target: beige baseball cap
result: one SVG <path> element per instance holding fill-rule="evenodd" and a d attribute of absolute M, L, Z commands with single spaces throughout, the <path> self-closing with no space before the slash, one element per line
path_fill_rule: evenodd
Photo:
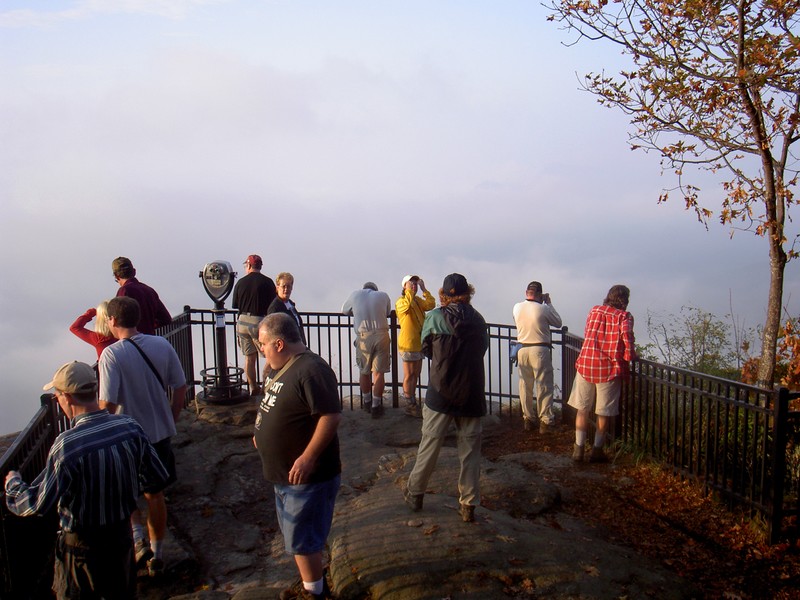
<path fill-rule="evenodd" d="M 92 392 L 97 389 L 97 378 L 94 369 L 87 364 L 76 361 L 65 364 L 57 370 L 51 381 L 43 386 L 43 390 L 55 389 L 69 394 Z"/>

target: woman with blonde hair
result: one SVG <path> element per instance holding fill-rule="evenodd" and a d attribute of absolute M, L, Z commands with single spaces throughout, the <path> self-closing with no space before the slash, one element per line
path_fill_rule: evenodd
<path fill-rule="evenodd" d="M 275 280 L 276 286 L 276 296 L 268 308 L 267 315 L 278 312 L 282 312 L 289 315 L 294 319 L 298 326 L 303 344 L 307 345 L 302 318 L 296 308 L 295 302 L 289 298 L 293 290 L 294 278 L 292 274 L 288 272 L 282 272 L 277 275 Z"/>
<path fill-rule="evenodd" d="M 75 335 L 84 341 L 92 345 L 96 350 L 98 359 L 106 347 L 117 341 L 108 326 L 107 301 L 103 301 L 95 308 L 90 308 L 83 314 L 76 319 L 69 329 Z M 95 323 L 94 331 L 90 330 L 85 327 L 94 317 Z"/>

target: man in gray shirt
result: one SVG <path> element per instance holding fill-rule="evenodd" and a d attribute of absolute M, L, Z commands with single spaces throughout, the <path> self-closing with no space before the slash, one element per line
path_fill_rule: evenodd
<path fill-rule="evenodd" d="M 343 313 L 354 317 L 355 346 L 357 355 L 356 362 L 360 370 L 360 384 L 362 408 L 371 413 L 373 418 L 379 418 L 383 413 L 382 398 L 385 385 L 385 373 L 390 370 L 389 351 L 390 343 L 387 319 L 392 310 L 390 297 L 384 292 L 378 291 L 377 285 L 372 282 L 366 282 L 361 289 L 353 292 L 344 303 L 342 309 Z"/>
<path fill-rule="evenodd" d="M 170 476 L 167 485 L 176 480 L 174 456 L 172 452 L 170 440 L 176 432 L 175 424 L 183 408 L 186 390 L 186 378 L 176 352 L 164 337 L 138 333 L 137 326 L 140 317 L 139 306 L 135 299 L 128 297 L 118 297 L 108 301 L 108 326 L 119 341 L 104 349 L 98 362 L 100 406 L 112 413 L 117 412 L 129 415 L 137 421 L 149 438 Z M 150 537 L 150 547 L 145 543 L 141 514 L 136 510 L 131 518 L 137 565 L 141 567 L 146 564 L 151 577 L 163 573 L 162 544 L 166 532 L 167 512 L 163 491 L 164 486 L 143 489 L 148 506 L 147 524 Z"/>

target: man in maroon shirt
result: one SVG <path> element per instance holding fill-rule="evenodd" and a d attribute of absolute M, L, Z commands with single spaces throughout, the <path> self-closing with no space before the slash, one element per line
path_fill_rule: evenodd
<path fill-rule="evenodd" d="M 582 348 L 575 365 L 577 370 L 568 404 L 577 410 L 576 421 L 576 440 L 573 452 L 573 460 L 580 462 L 584 457 L 584 445 L 586 440 L 589 414 L 596 399 L 597 430 L 592 450 L 589 458 L 589 462 L 607 462 L 608 458 L 603 451 L 609 420 L 619 414 L 619 400 L 621 391 L 622 379 L 629 377 L 629 362 L 636 358 L 634 343 L 633 316 L 626 311 L 631 291 L 625 285 L 615 285 L 609 291 L 602 305 L 593 307 L 587 318 Z"/>
<path fill-rule="evenodd" d="M 154 335 L 156 328 L 170 323 L 172 318 L 169 312 L 161 301 L 156 291 L 152 288 L 142 283 L 135 278 L 136 270 L 129 259 L 125 257 L 117 257 L 112 263 L 112 271 L 119 286 L 116 297 L 125 296 L 134 298 L 139 304 L 141 315 L 137 330 L 141 333 Z"/>

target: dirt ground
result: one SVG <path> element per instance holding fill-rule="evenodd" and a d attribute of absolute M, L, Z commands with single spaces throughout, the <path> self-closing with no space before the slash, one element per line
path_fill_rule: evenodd
<path fill-rule="evenodd" d="M 591 524 L 610 541 L 633 548 L 643 555 L 660 561 L 664 566 L 696 584 L 706 598 L 749 599 L 763 598 L 788 600 L 800 598 L 800 545 L 785 543 L 772 546 L 765 544 L 759 528 L 744 515 L 731 512 L 712 496 L 704 496 L 699 485 L 676 476 L 658 465 L 645 460 L 637 460 L 629 454 L 617 453 L 612 470 L 606 465 L 586 465 L 579 468 L 605 469 L 609 476 L 596 480 L 596 486 L 571 485 L 568 478 L 558 482 L 569 489 L 562 503 L 562 510 Z M 521 425 L 504 418 L 503 423 L 483 445 L 484 455 L 491 460 L 504 455 L 534 450 L 571 454 L 575 432 L 564 428 L 545 436 L 524 432 Z"/>

